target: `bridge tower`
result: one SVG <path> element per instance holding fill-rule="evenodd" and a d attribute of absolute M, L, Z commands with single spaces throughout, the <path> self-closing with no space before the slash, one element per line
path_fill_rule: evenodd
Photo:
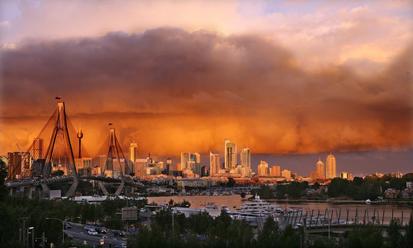
<path fill-rule="evenodd" d="M 65 107 L 65 103 L 60 97 L 56 97 L 57 103 L 56 109 L 51 118 L 51 121 L 54 121 L 54 125 L 48 146 L 44 158 L 45 160 L 42 174 L 45 177 L 50 177 L 53 166 L 60 165 L 67 171 L 67 175 L 71 175 L 73 178 L 73 182 L 69 189 L 66 193 L 66 196 L 72 196 L 75 192 L 78 185 L 78 178 L 75 163 L 74 155 L 69 133 L 68 122 Z M 56 155 L 60 158 L 57 158 L 53 155 Z M 57 145 L 60 148 L 56 149 Z"/>
<path fill-rule="evenodd" d="M 107 157 L 105 165 L 105 172 L 106 176 L 113 177 L 119 177 L 121 180 L 121 185 L 116 189 L 115 195 L 119 195 L 123 191 L 125 183 L 125 175 L 130 174 L 130 170 L 128 161 L 125 156 L 121 147 L 118 140 L 115 129 L 112 123 L 109 123 L 109 144 Z M 104 187 L 102 183 L 100 183 L 100 187 L 105 194 L 107 194 L 107 190 Z M 116 174 L 119 173 L 119 175 Z"/>

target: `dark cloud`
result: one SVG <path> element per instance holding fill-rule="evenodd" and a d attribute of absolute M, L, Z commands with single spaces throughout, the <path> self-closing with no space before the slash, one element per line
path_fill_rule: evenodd
<path fill-rule="evenodd" d="M 2 51 L 2 85 L 1 106 L 2 116 L 12 117 L 46 115 L 50 112 L 54 95 L 64 96 L 75 124 L 82 125 L 92 133 L 90 145 L 99 143 L 102 138 L 94 130 L 103 130 L 108 121 L 117 121 L 125 143 L 137 138 L 146 151 L 153 151 L 161 153 L 175 153 L 182 150 L 196 150 L 204 152 L 210 149 L 221 149 L 223 138 L 228 137 L 258 152 L 310 152 L 336 150 L 354 150 L 407 147 L 412 145 L 412 49 L 407 49 L 386 71 L 369 78 L 356 76 L 348 67 L 332 67 L 310 72 L 300 69 L 290 52 L 261 37 L 252 35 L 232 36 L 225 37 L 214 33 L 202 31 L 190 33 L 179 29 L 157 29 L 138 34 L 113 33 L 97 38 L 31 42 L 16 49 Z M 29 133 L 31 138 L 37 131 L 31 126 L 11 124 L 10 119 L 2 118 L 0 140 L 6 150 L 8 140 L 13 137 L 10 133 Z"/>

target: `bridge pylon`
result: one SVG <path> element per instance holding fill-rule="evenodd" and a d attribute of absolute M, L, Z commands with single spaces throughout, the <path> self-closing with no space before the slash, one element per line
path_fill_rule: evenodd
<path fill-rule="evenodd" d="M 53 128 L 49 143 L 44 157 L 44 165 L 42 169 L 42 174 L 44 178 L 50 177 L 53 168 L 61 168 L 66 171 L 66 175 L 71 175 L 73 178 L 73 182 L 69 189 L 65 195 L 69 197 L 74 195 L 79 182 L 75 164 L 75 160 L 74 156 L 73 149 L 70 137 L 68 125 L 68 120 L 65 107 L 65 103 L 60 97 L 56 97 L 57 102 L 56 109 L 49 121 L 52 121 Z"/>
<path fill-rule="evenodd" d="M 109 137 L 108 152 L 105 164 L 104 172 L 107 177 L 108 173 L 110 177 L 119 177 L 121 181 L 120 185 L 119 185 L 114 194 L 115 195 L 120 195 L 124 189 L 125 183 L 125 175 L 130 174 L 130 170 L 128 161 L 125 156 L 121 147 L 118 140 L 115 129 L 112 123 L 109 123 Z M 100 183 L 100 187 L 105 194 L 109 194 L 108 193 L 103 184 L 104 183 Z"/>

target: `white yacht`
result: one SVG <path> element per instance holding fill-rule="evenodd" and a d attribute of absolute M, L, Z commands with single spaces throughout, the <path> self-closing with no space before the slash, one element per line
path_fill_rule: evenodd
<path fill-rule="evenodd" d="M 275 218 L 283 212 L 283 209 L 277 207 L 263 200 L 257 195 L 251 200 L 245 201 L 240 207 L 240 208 L 235 211 L 228 211 L 228 213 L 233 219 L 244 220 L 251 224 L 255 224 L 262 223 L 269 217 Z"/>

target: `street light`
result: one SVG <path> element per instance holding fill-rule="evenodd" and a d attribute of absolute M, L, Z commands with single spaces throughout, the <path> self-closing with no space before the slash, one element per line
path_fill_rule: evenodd
<path fill-rule="evenodd" d="M 34 246 L 34 227 L 29 227 L 27 230 L 27 236 L 29 237 L 30 234 L 31 236 L 31 247 L 33 248 Z M 28 238 L 27 240 L 27 244 L 28 243 L 30 242 Z"/>
<path fill-rule="evenodd" d="M 66 219 L 64 220 L 62 220 L 58 218 L 51 218 L 47 217 L 46 220 L 53 220 L 60 221 L 62 224 L 62 236 L 63 234 L 62 239 L 62 244 L 64 244 L 64 235 L 65 237 L 64 229 L 64 225 L 66 221 Z"/>

